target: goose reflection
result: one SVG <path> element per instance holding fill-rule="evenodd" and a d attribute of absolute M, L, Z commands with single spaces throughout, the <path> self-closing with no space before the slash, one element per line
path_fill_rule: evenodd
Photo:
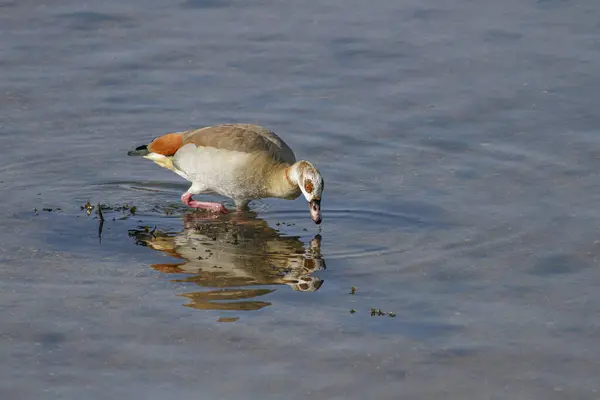
<path fill-rule="evenodd" d="M 251 212 L 221 216 L 217 219 L 208 219 L 202 214 L 191 212 L 183 215 L 184 227 L 183 232 L 171 233 L 158 230 L 138 229 L 130 230 L 129 235 L 135 238 L 137 244 L 146 246 L 169 255 L 177 259 L 172 262 L 150 265 L 153 269 L 169 274 L 188 274 L 188 276 L 174 281 L 194 283 L 211 289 L 205 291 L 181 294 L 189 300 L 188 307 L 210 310 L 257 310 L 272 305 L 268 302 L 254 299 L 274 291 L 274 289 L 252 287 L 268 285 L 286 285 L 297 291 L 308 292 L 318 291 L 324 281 L 312 274 L 316 271 L 325 269 L 325 262 L 320 254 L 321 236 L 317 234 L 306 246 L 297 236 L 284 236 L 261 219 Z"/>

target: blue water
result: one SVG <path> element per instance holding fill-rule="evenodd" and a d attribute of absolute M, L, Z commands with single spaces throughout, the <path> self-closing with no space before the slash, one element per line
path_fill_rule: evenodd
<path fill-rule="evenodd" d="M 600 181 L 600 117 L 597 111 L 600 62 L 600 10 L 595 1 L 479 2 L 463 1 L 336 1 L 316 3 L 218 1 L 81 2 L 58 0 L 46 5 L 28 1 L 0 1 L 0 352 L 0 397 L 19 399 L 61 398 L 352 399 L 590 399 L 599 397 L 600 349 L 599 333 Z M 188 211 L 177 201 L 187 186 L 181 178 L 145 160 L 126 156 L 126 152 L 160 134 L 226 122 L 258 123 L 275 131 L 302 157 L 316 164 L 326 178 L 322 229 L 311 223 L 305 201 L 263 200 L 252 204 L 252 214 L 210 220 Z M 86 202 L 107 204 L 104 223 L 81 208 Z"/>

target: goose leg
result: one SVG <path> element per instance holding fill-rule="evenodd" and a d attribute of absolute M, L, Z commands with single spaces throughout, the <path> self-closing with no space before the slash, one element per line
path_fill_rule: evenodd
<path fill-rule="evenodd" d="M 234 200 L 236 208 L 236 211 L 240 212 L 241 211 L 249 211 L 249 200 Z"/>
<path fill-rule="evenodd" d="M 218 213 L 227 214 L 228 212 L 224 205 L 219 203 L 213 202 L 203 202 L 192 200 L 192 193 L 186 192 L 181 197 L 182 202 L 189 207 L 194 208 L 205 209 L 214 212 Z"/>

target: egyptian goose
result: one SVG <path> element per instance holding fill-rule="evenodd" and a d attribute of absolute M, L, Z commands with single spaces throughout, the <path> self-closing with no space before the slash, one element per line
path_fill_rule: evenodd
<path fill-rule="evenodd" d="M 249 124 L 222 124 L 189 131 L 166 134 L 155 139 L 151 142 L 127 153 L 131 156 L 142 156 L 151 160 L 160 166 L 169 169 L 192 183 L 190 187 L 181 197 L 182 202 L 190 207 L 206 209 L 218 213 L 228 213 L 223 204 L 192 200 L 193 195 L 212 192 L 231 198 L 234 202 L 237 210 L 246 209 L 250 200 L 271 197 L 293 200 L 302 194 L 308 200 L 311 219 L 319 225 L 322 219 L 320 205 L 324 184 L 321 174 L 309 161 L 296 161 L 294 153 L 286 143 L 273 132 L 263 127 Z"/>

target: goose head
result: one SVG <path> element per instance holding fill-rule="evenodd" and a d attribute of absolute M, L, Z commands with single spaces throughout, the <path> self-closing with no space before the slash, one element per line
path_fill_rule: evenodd
<path fill-rule="evenodd" d="M 321 200 L 324 187 L 324 181 L 322 176 L 318 170 L 314 165 L 307 161 L 302 160 L 297 162 L 291 167 L 290 176 L 291 180 L 297 184 L 300 190 L 308 202 L 308 206 L 312 220 L 317 224 L 320 224 L 322 220 L 321 211 Z"/>

